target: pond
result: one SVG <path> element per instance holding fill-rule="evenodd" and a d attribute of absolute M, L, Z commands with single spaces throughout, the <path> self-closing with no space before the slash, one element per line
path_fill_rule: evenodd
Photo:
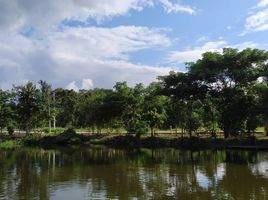
<path fill-rule="evenodd" d="M 165 200 L 172 199 L 198 199 L 202 200 L 227 199 L 245 200 L 250 199 L 268 199 L 268 152 L 242 151 L 185 151 L 174 149 L 153 149 L 125 150 L 111 149 L 104 147 L 90 147 L 92 148 L 56 149 L 51 150 L 24 148 L 13 150 L 0 150 L 0 200 L 9 199 L 13 200 L 20 199 L 60 200 L 105 199 L 161 199 Z"/>

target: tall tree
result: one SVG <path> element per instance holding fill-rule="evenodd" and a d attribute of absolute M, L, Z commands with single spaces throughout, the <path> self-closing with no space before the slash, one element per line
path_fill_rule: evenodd
<path fill-rule="evenodd" d="M 53 112 L 52 103 L 53 105 L 52 93 L 52 89 L 51 85 L 50 85 L 45 81 L 40 80 L 38 83 L 39 83 L 40 87 L 40 114 L 40 118 L 44 124 L 42 125 L 48 125 L 49 127 L 49 131 L 51 131 L 51 123 Z"/>
<path fill-rule="evenodd" d="M 123 124 L 124 128 L 126 129 L 128 134 L 133 134 L 139 137 L 142 134 L 146 132 L 146 124 L 144 120 L 144 113 L 142 107 L 142 106 L 144 102 L 145 89 L 143 85 L 142 84 L 138 84 L 133 88 L 128 87 L 127 83 L 125 82 L 119 82 L 114 86 L 116 93 L 116 95 L 121 99 L 121 103 L 120 104 L 122 113 L 121 117 Z"/>
<path fill-rule="evenodd" d="M 207 86 L 202 84 L 193 74 L 189 73 L 184 73 L 180 72 L 176 73 L 175 72 L 171 72 L 168 76 L 159 77 L 159 78 L 162 83 L 162 94 L 166 95 L 174 99 L 174 101 L 178 101 L 179 102 L 184 103 L 187 110 L 187 114 L 186 127 L 191 137 L 192 136 L 192 132 L 196 130 L 199 127 L 196 127 L 200 124 L 199 122 L 198 115 L 196 112 L 200 107 L 196 106 L 199 104 L 197 102 L 205 97 L 207 90 Z"/>
<path fill-rule="evenodd" d="M 4 91 L 0 90 L 0 131 L 2 135 L 2 132 L 3 128 L 7 127 L 12 126 L 15 124 L 15 119 L 16 115 L 15 110 L 15 106 L 14 102 L 12 98 L 12 94 L 7 91 Z"/>
<path fill-rule="evenodd" d="M 57 110 L 57 114 L 56 119 L 57 123 L 60 127 L 75 126 L 77 122 L 77 118 L 76 116 L 78 105 L 78 93 L 73 90 L 68 90 L 59 88 L 55 90 L 54 89 L 55 94 L 55 98 L 56 100 L 55 105 Z"/>
<path fill-rule="evenodd" d="M 244 125 L 247 115 L 245 111 L 246 106 L 245 101 L 248 91 L 248 87 L 256 82 L 260 74 L 262 66 L 267 62 L 268 57 L 268 53 L 264 51 L 256 49 L 247 49 L 240 51 L 237 49 L 227 48 L 223 49 L 223 53 L 213 52 L 204 53 L 202 58 L 195 63 L 188 63 L 189 69 L 189 73 L 193 74 L 202 84 L 206 85 L 208 89 L 208 93 L 217 99 L 217 109 L 220 115 L 220 125 L 224 132 L 226 138 L 230 135 L 236 135 L 244 129 Z"/>
<path fill-rule="evenodd" d="M 160 128 L 162 124 L 164 124 L 165 121 L 167 117 L 166 112 L 167 100 L 169 99 L 165 96 L 159 94 L 161 89 L 161 87 L 160 83 L 153 82 L 146 89 L 146 91 L 144 100 L 143 107 L 144 118 L 148 125 L 150 129 L 152 138 L 154 135 L 155 129 L 156 127 Z"/>
<path fill-rule="evenodd" d="M 31 129 L 38 124 L 39 120 L 40 107 L 40 103 L 39 92 L 35 85 L 31 82 L 28 82 L 28 83 L 22 86 L 15 87 L 15 89 L 17 97 L 19 121 L 20 125 L 24 130 L 25 128 L 26 133 L 29 134 Z"/>

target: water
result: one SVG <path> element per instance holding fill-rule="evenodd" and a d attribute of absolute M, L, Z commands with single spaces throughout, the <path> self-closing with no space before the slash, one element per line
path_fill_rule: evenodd
<path fill-rule="evenodd" d="M 258 199 L 263 200 L 268 199 L 268 152 L 238 151 L 183 151 L 172 149 L 166 149 L 154 150 L 144 149 L 132 151 L 110 149 L 103 147 L 96 147 L 84 149 L 60 149 L 54 150 L 32 149 L 21 149 L 10 151 L 0 150 L 0 200 L 12 199 L 29 200 L 33 199 L 48 200 L 46 199 L 57 200 L 110 199 L 161 199 L 165 200 L 174 199 L 189 200 L 232 199 L 239 200 Z"/>

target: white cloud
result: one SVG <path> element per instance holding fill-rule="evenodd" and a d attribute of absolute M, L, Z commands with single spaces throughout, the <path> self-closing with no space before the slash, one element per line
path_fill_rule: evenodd
<path fill-rule="evenodd" d="M 90 18 L 95 19 L 98 21 L 115 16 L 127 14 L 130 10 L 135 10 L 139 11 L 146 7 L 150 6 L 161 5 L 168 13 L 173 12 L 183 12 L 192 14 L 196 11 L 189 6 L 185 6 L 178 3 L 173 3 L 169 0 L 94 0 L 47 0 L 43 1 L 31 0 L 0 0 L 0 27 L 5 29 L 14 30 L 28 26 L 35 27 L 33 28 L 45 30 L 48 28 L 55 28 L 58 24 L 64 20 L 72 19 L 84 21 Z"/>
<path fill-rule="evenodd" d="M 204 42 L 209 40 L 209 37 L 205 36 L 202 36 L 197 39 L 197 43 L 199 43 Z"/>
<path fill-rule="evenodd" d="M 92 89 L 94 86 L 93 81 L 91 79 L 87 78 L 88 79 L 83 79 L 82 82 L 81 87 L 78 86 L 76 82 L 77 81 L 71 81 L 66 87 L 66 89 L 70 90 L 79 91 L 80 89 L 87 90 Z"/>
<path fill-rule="evenodd" d="M 87 79 L 83 79 L 82 82 L 82 84 L 81 89 L 88 90 L 93 88 L 94 86 L 93 80 L 88 78 Z"/>
<path fill-rule="evenodd" d="M 147 84 L 155 79 L 157 76 L 166 74 L 172 69 L 168 68 L 133 64 L 128 60 L 132 52 L 136 52 L 143 49 L 164 48 L 170 45 L 170 41 L 166 35 L 164 30 L 152 29 L 144 27 L 126 26 L 121 26 L 113 28 L 99 28 L 95 27 L 85 28 L 66 28 L 59 32 L 48 32 L 42 40 L 29 38 L 23 36 L 18 34 L 7 34 L 0 31 L 0 87 L 5 88 L 9 87 L 14 83 L 19 83 L 23 80 L 29 80 L 36 81 L 40 79 L 46 80 L 54 85 L 63 87 L 68 84 L 68 88 L 76 89 L 89 87 L 92 83 L 84 77 L 90 77 L 96 87 L 112 87 L 116 81 L 127 81 L 132 85 L 139 82 Z M 80 88 L 76 83 L 82 83 Z"/>
<path fill-rule="evenodd" d="M 78 86 L 77 86 L 75 81 L 73 81 L 69 83 L 66 87 L 67 90 L 71 90 L 78 91 L 79 90 Z"/>
<path fill-rule="evenodd" d="M 250 12 L 248 17 L 246 18 L 245 23 L 245 29 L 241 34 L 240 32 L 239 36 L 243 36 L 249 33 L 254 32 L 258 32 L 268 30 L 268 9 L 266 8 L 268 4 L 268 0 L 262 0 L 252 9 L 260 8 L 262 9 L 255 10 Z"/>
<path fill-rule="evenodd" d="M 147 49 L 155 47 L 168 47 L 171 43 L 167 36 L 165 36 L 165 32 L 159 29 L 151 29 L 146 27 L 126 26 L 120 26 L 113 28 L 99 28 L 95 27 L 83 28 L 67 28 L 60 32 L 56 32 L 50 33 L 47 37 L 47 43 L 50 48 L 54 57 L 61 59 L 67 59 L 71 60 L 77 58 L 85 60 L 89 59 L 93 60 L 97 58 L 108 59 L 114 58 L 115 59 L 127 59 L 128 55 L 127 53 L 134 52 L 143 49 Z"/>
<path fill-rule="evenodd" d="M 194 62 L 202 57 L 202 54 L 209 51 L 212 52 L 222 52 L 222 49 L 230 47 L 239 49 L 252 48 L 253 48 L 259 45 L 258 44 L 251 42 L 246 42 L 239 44 L 230 45 L 227 41 L 223 40 L 218 40 L 220 41 L 216 41 L 208 42 L 200 46 L 193 47 L 189 49 L 181 51 L 176 51 L 170 52 L 170 53 L 166 60 L 169 63 L 177 63 Z"/>
<path fill-rule="evenodd" d="M 262 0 L 258 3 L 257 7 L 264 7 L 268 5 L 268 0 Z"/>
<path fill-rule="evenodd" d="M 228 47 L 235 48 L 241 50 L 248 48 L 258 48 L 260 45 L 258 43 L 252 42 L 244 42 L 242 43 L 230 45 L 226 46 Z"/>
<path fill-rule="evenodd" d="M 201 46 L 194 47 L 187 50 L 181 51 L 174 51 L 170 53 L 167 59 L 168 62 L 173 63 L 177 63 L 192 62 L 197 60 L 201 58 L 202 54 L 208 51 L 220 51 L 223 46 L 227 45 L 227 42 L 223 40 L 219 40 L 221 41 L 209 42 L 207 42 Z"/>
<path fill-rule="evenodd" d="M 175 3 L 175 4 L 168 0 L 159 0 L 159 2 L 163 4 L 164 8 L 167 12 L 167 13 L 176 12 L 176 13 L 179 12 L 183 12 L 191 14 L 194 14 L 195 12 L 195 10 L 189 6 L 181 5 L 183 4 Z"/>
<path fill-rule="evenodd" d="M 242 36 L 250 32 L 256 32 L 263 31 L 268 29 L 268 9 L 266 9 L 261 11 L 260 11 L 250 16 L 246 19 L 245 30 L 242 34 L 239 34 Z"/>
<path fill-rule="evenodd" d="M 69 88 L 77 89 L 93 87 L 111 87 L 117 81 L 127 81 L 132 85 L 138 82 L 142 82 L 146 84 L 154 80 L 156 76 L 166 74 L 172 69 L 170 68 L 150 66 L 143 64 L 136 64 L 130 61 L 132 53 L 147 49 L 167 48 L 171 43 L 170 39 L 166 36 L 166 30 L 145 27 L 127 26 L 120 26 L 112 28 L 102 28 L 90 26 L 86 28 L 72 27 L 67 27 L 62 24 L 65 20 L 78 20 L 86 23 L 88 19 L 94 19 L 99 21 L 116 16 L 125 15 L 132 10 L 140 11 L 147 7 L 161 6 L 168 13 L 172 12 L 177 13 L 182 12 L 192 14 L 195 12 L 193 8 L 179 3 L 174 3 L 170 0 L 118 0 L 114 1 L 108 0 L 48 0 L 44 1 L 28 0 L 0 0 L 0 88 L 10 88 L 13 83 L 20 84 L 25 80 L 36 81 L 40 79 L 44 79 L 56 86 L 64 87 L 68 85 Z M 26 30 L 33 30 L 33 35 L 26 37 L 19 33 Z"/>

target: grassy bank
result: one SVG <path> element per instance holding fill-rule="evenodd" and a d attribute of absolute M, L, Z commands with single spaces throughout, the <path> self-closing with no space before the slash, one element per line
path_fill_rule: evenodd
<path fill-rule="evenodd" d="M 74 130 L 70 129 L 56 135 L 47 134 L 43 135 L 34 134 L 17 138 L 19 137 L 11 137 L 0 140 L 0 149 L 9 149 L 16 148 L 20 146 L 39 146 L 43 147 L 60 146 L 77 146 L 84 145 L 88 146 L 93 145 L 103 145 L 115 148 L 137 148 L 141 147 L 152 148 L 168 148 L 195 149 L 253 149 L 268 150 L 268 138 L 263 136 L 244 138 L 232 138 L 228 139 L 218 138 L 213 138 L 205 137 L 207 138 L 195 137 L 183 137 L 176 135 L 172 135 L 160 134 L 156 137 L 150 137 L 149 135 L 145 135 L 139 138 L 132 136 L 113 134 L 77 134 Z"/>
<path fill-rule="evenodd" d="M 0 143 L 0 149 L 13 149 L 17 148 L 21 146 L 21 141 L 19 140 L 9 139 L 7 140 L 1 140 Z"/>

